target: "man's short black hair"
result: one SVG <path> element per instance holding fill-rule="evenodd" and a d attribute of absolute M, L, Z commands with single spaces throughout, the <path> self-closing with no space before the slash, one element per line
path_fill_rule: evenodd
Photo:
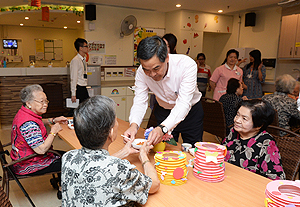
<path fill-rule="evenodd" d="M 167 46 L 164 40 L 158 36 L 151 36 L 153 37 L 148 37 L 142 40 L 139 44 L 137 50 L 137 57 L 138 61 L 143 60 L 148 60 L 155 56 L 155 55 L 159 58 L 160 62 L 165 62 L 166 58 L 167 58 L 168 52 Z"/>
<path fill-rule="evenodd" d="M 81 47 L 85 44 L 84 43 L 88 44 L 86 40 L 82 38 L 77 38 L 74 43 L 75 49 L 76 47 L 77 52 L 79 52 L 79 47 Z"/>

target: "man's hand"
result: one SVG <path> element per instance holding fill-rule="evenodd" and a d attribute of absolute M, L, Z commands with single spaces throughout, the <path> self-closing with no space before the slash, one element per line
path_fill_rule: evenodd
<path fill-rule="evenodd" d="M 124 132 L 124 136 L 126 136 L 130 138 L 132 139 L 130 140 L 134 140 L 137 133 L 139 127 L 138 126 L 136 123 L 132 123 L 130 127 L 131 128 L 129 128 Z M 124 138 L 123 141 L 124 139 L 124 143 L 127 143 L 128 139 Z"/>
<path fill-rule="evenodd" d="M 162 138 L 164 134 L 163 133 L 161 128 L 159 127 L 157 127 L 153 129 L 150 133 L 148 137 L 148 142 L 150 146 L 152 144 L 153 145 L 157 144 L 162 141 Z"/>
<path fill-rule="evenodd" d="M 63 124 L 68 124 L 68 120 L 66 117 L 62 116 L 59 116 L 61 117 L 57 117 L 53 119 L 53 122 Z"/>
<path fill-rule="evenodd" d="M 76 101 L 76 96 L 72 96 L 71 99 L 72 103 L 75 103 Z"/>

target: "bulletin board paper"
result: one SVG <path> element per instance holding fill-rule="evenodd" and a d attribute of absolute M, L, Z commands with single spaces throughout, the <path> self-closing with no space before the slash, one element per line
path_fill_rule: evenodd
<path fill-rule="evenodd" d="M 51 41 L 45 41 L 44 45 L 46 46 L 44 47 L 52 47 L 53 48 L 54 47 L 54 43 Z"/>
<path fill-rule="evenodd" d="M 44 50 L 44 40 L 38 39 L 39 40 L 35 40 L 36 46 L 36 53 L 41 53 L 42 52 L 43 54 Z"/>
<path fill-rule="evenodd" d="M 45 60 L 51 60 L 55 57 L 53 57 L 53 53 L 46 53 L 44 54 L 45 56 Z"/>
<path fill-rule="evenodd" d="M 63 45 L 63 41 L 59 39 L 55 39 L 54 42 L 54 47 L 61 47 L 62 49 Z"/>
<path fill-rule="evenodd" d="M 105 65 L 116 65 L 117 56 L 115 55 L 105 55 Z"/>
<path fill-rule="evenodd" d="M 88 45 L 89 49 L 89 53 L 96 53 L 105 54 L 106 45 L 105 41 L 89 41 Z"/>
<path fill-rule="evenodd" d="M 45 47 L 44 52 L 47 53 L 53 53 L 54 51 L 52 46 L 52 48 L 48 47 Z"/>

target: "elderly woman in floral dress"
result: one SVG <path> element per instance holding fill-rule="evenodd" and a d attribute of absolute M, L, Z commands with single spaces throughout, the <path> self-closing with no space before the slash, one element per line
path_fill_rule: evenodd
<path fill-rule="evenodd" d="M 237 114 L 234 119 L 234 126 L 229 134 L 224 141 L 223 145 L 226 145 L 228 151 L 225 160 L 230 163 L 273 180 L 285 179 L 285 174 L 283 170 L 280 154 L 273 137 L 269 133 L 265 131 L 268 125 L 272 123 L 275 111 L 268 102 L 253 99 L 253 100 L 243 101 L 238 109 Z"/>

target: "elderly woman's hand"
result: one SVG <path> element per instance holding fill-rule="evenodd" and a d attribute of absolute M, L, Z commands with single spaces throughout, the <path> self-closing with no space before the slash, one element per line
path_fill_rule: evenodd
<path fill-rule="evenodd" d="M 134 140 L 135 139 L 130 138 L 132 139 L 128 140 L 124 147 L 120 150 L 112 155 L 113 156 L 117 157 L 121 159 L 122 159 L 130 155 L 131 154 L 135 154 L 139 152 L 139 151 L 133 148 L 132 145 L 131 145 Z"/>
<path fill-rule="evenodd" d="M 61 132 L 62 128 L 59 123 L 57 123 L 52 126 L 51 127 L 50 133 L 53 132 L 51 133 L 57 134 L 60 130 Z"/>
<path fill-rule="evenodd" d="M 53 119 L 54 123 L 67 124 L 68 124 L 68 119 L 66 117 L 62 116 L 58 117 L 57 117 Z"/>
<path fill-rule="evenodd" d="M 147 155 L 149 152 L 153 147 L 153 145 L 149 145 L 149 142 L 148 141 L 144 142 L 144 143 L 140 149 L 139 148 L 140 157 L 143 155 Z"/>

